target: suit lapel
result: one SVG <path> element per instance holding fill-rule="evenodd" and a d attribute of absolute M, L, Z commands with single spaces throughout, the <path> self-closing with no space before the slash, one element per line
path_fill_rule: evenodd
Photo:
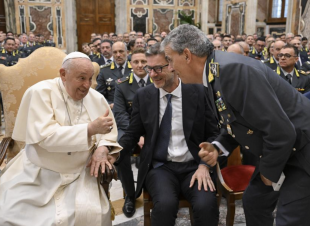
<path fill-rule="evenodd" d="M 194 100 L 198 100 L 198 94 L 192 86 L 188 85 L 182 83 L 182 104 L 183 124 L 183 130 L 185 137 L 185 138 L 188 142 L 190 136 L 195 118 L 195 117 L 198 101 L 192 101 Z"/>

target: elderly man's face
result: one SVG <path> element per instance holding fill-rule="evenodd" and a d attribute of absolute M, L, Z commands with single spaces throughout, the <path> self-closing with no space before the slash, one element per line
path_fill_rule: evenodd
<path fill-rule="evenodd" d="M 171 49 L 170 45 L 165 46 L 165 52 L 166 58 L 169 63 L 169 67 L 167 68 L 171 71 L 175 71 L 176 74 L 181 78 L 182 82 L 187 83 L 202 83 L 202 76 L 195 78 L 197 77 L 192 76 L 192 70 L 188 61 L 188 57 L 185 52 L 181 54 Z"/>
<path fill-rule="evenodd" d="M 26 44 L 28 39 L 27 36 L 28 35 L 22 35 L 21 40 L 23 44 Z"/>
<path fill-rule="evenodd" d="M 153 68 L 149 73 L 150 78 L 153 80 L 153 83 L 156 88 L 161 88 L 167 91 L 168 90 L 172 87 L 175 82 L 175 73 L 169 70 L 167 61 L 163 55 L 157 55 L 153 56 L 147 57 L 147 67 L 149 68 Z"/>
<path fill-rule="evenodd" d="M 112 54 L 115 62 L 119 65 L 123 65 L 125 62 L 127 58 L 127 53 L 126 48 L 123 42 L 117 42 L 113 44 L 112 49 Z"/>
<path fill-rule="evenodd" d="M 92 83 L 92 77 L 94 73 L 94 69 L 92 64 L 90 60 L 83 58 L 79 58 L 77 59 L 72 59 L 68 63 L 72 65 L 66 70 L 63 68 L 60 69 L 60 76 L 62 80 L 67 92 L 73 100 L 77 101 L 82 99 L 87 95 Z"/>
<path fill-rule="evenodd" d="M 144 69 L 147 63 L 147 61 L 146 57 L 144 53 L 136 53 L 138 54 L 133 54 L 131 59 L 131 63 L 133 70 L 134 73 L 140 78 L 144 78 L 146 75 L 146 71 Z"/>
<path fill-rule="evenodd" d="M 215 40 L 212 42 L 214 46 L 214 50 L 221 50 L 222 48 L 222 44 L 219 40 Z"/>
<path fill-rule="evenodd" d="M 135 44 L 134 48 L 145 48 L 145 43 L 143 39 L 142 38 L 138 38 L 135 40 Z"/>

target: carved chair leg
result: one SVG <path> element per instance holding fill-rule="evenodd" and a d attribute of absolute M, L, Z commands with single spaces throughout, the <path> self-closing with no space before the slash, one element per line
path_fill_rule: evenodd
<path fill-rule="evenodd" d="M 235 197 L 233 195 L 229 195 L 226 197 L 227 203 L 227 210 L 226 225 L 229 226 L 233 226 L 234 222 L 235 210 Z"/>

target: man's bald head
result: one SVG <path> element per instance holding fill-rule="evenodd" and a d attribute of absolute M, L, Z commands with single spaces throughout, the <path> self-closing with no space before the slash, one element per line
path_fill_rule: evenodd
<path fill-rule="evenodd" d="M 227 52 L 231 52 L 243 55 L 244 53 L 243 48 L 240 44 L 239 46 L 239 43 L 235 43 L 235 44 L 230 45 L 227 50 Z"/>
<path fill-rule="evenodd" d="M 214 50 L 221 50 L 222 48 L 222 42 L 220 40 L 216 39 L 211 43 L 214 45 Z"/>
<path fill-rule="evenodd" d="M 278 55 L 280 52 L 280 51 L 283 47 L 284 45 L 285 47 L 286 43 L 280 40 L 278 42 L 277 40 L 274 44 L 274 46 L 273 55 L 276 60 L 279 61 Z"/>
<path fill-rule="evenodd" d="M 249 46 L 246 42 L 242 41 L 243 42 L 238 42 L 238 43 L 243 49 L 243 53 L 244 51 L 243 55 L 248 56 L 249 56 L 250 47 Z"/>

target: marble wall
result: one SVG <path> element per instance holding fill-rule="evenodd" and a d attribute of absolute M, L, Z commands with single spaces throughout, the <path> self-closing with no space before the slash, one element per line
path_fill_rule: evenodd
<path fill-rule="evenodd" d="M 303 36 L 308 37 L 309 40 L 310 38 L 310 1 L 309 1 L 304 4 L 301 4 L 302 8 L 302 12 L 304 12 L 301 14 L 300 27 L 300 32 Z"/>
<path fill-rule="evenodd" d="M 268 10 L 267 3 L 268 5 L 268 1 L 264 0 L 257 0 L 257 22 L 266 22 Z"/>

